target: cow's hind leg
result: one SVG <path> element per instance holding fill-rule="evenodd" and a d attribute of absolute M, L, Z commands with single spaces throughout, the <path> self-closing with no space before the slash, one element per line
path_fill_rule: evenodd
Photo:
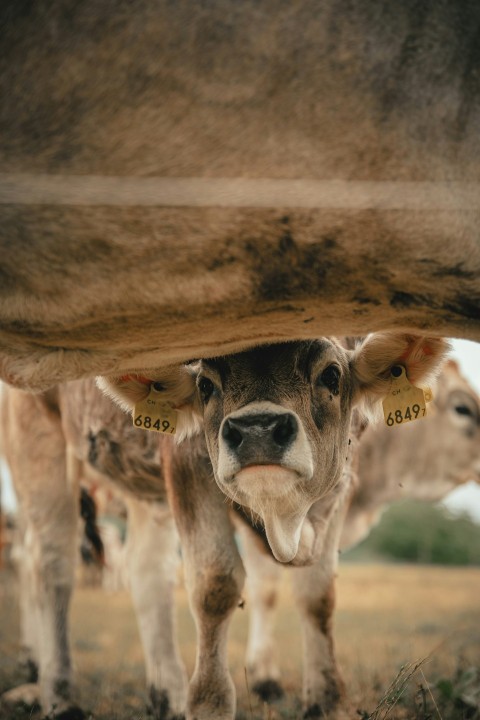
<path fill-rule="evenodd" d="M 231 615 L 239 603 L 244 581 L 244 570 L 236 546 L 225 500 L 216 485 L 209 468 L 202 467 L 202 461 L 193 457 L 186 458 L 184 463 L 177 463 L 174 458 L 167 476 L 171 502 L 180 535 L 189 599 L 197 630 L 197 651 L 195 669 L 189 685 L 187 705 L 187 720 L 233 720 L 235 713 L 235 690 L 227 667 L 227 632 Z"/>
<path fill-rule="evenodd" d="M 65 442 L 57 414 L 44 404 L 41 396 L 35 397 L 24 394 L 19 400 L 9 419 L 12 440 L 8 449 L 8 457 L 25 527 L 23 569 L 25 581 L 28 585 L 29 601 L 25 604 L 32 616 L 28 624 L 35 629 L 35 637 L 30 643 L 34 647 L 39 670 L 39 699 L 44 711 L 55 717 L 67 719 L 82 717 L 82 713 L 73 703 L 71 697 L 71 667 L 68 631 L 68 610 L 73 585 L 76 548 L 76 532 L 78 513 L 78 492 L 75 482 L 67 481 L 67 466 Z M 4 703 L 33 702 L 35 686 L 28 685 L 23 688 L 16 688 L 3 696 Z"/>
<path fill-rule="evenodd" d="M 176 582 L 176 572 L 179 560 L 177 535 L 170 510 L 167 505 L 147 503 L 129 499 L 125 501 L 128 509 L 128 529 L 126 553 L 130 589 L 134 604 L 145 657 L 147 682 L 154 720 L 164 720 L 182 717 L 185 710 L 187 677 L 178 650 L 175 632 L 174 603 L 174 590 Z"/>
<path fill-rule="evenodd" d="M 277 604 L 278 588 L 282 573 L 282 567 L 277 563 L 260 547 L 253 531 L 242 519 L 236 525 L 240 538 L 243 559 L 247 576 L 247 589 L 249 620 L 249 629 L 246 661 L 252 690 L 264 701 L 273 701 L 281 698 L 284 694 L 280 681 L 280 672 L 276 659 L 274 632 L 275 611 Z"/>

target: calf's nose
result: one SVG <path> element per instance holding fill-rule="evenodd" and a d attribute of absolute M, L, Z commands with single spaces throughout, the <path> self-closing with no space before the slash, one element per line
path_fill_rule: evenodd
<path fill-rule="evenodd" d="M 228 448 L 232 451 L 241 459 L 254 462 L 256 458 L 259 462 L 277 461 L 286 448 L 293 443 L 298 433 L 298 423 L 295 415 L 289 412 L 277 414 L 264 413 L 233 417 L 225 420 L 222 429 L 222 437 Z"/>

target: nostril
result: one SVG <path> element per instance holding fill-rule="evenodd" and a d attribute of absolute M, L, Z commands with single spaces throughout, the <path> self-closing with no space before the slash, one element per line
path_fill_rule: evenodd
<path fill-rule="evenodd" d="M 223 438 L 232 449 L 237 449 L 241 445 L 243 441 L 243 437 L 240 431 L 235 427 L 227 420 L 224 424 L 222 432 Z"/>
<path fill-rule="evenodd" d="M 278 420 L 273 433 L 274 442 L 280 447 L 284 447 L 294 439 L 297 433 L 297 423 L 293 415 L 287 415 Z"/>

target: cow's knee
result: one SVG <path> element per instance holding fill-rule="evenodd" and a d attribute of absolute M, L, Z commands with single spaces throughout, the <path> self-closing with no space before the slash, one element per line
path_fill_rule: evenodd
<path fill-rule="evenodd" d="M 196 611 L 205 621 L 222 621 L 238 606 L 243 585 L 243 574 L 236 569 L 232 570 L 225 570 L 212 568 L 206 572 L 196 586 L 193 598 Z"/>

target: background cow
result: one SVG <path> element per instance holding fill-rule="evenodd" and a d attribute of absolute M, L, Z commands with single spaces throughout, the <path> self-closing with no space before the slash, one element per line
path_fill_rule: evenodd
<path fill-rule="evenodd" d="M 10 467 L 18 500 L 24 543 L 20 566 L 21 627 L 23 655 L 31 667 L 38 667 L 39 681 L 15 688 L 2 697 L 7 704 L 40 702 L 45 712 L 54 712 L 56 717 L 73 720 L 84 715 L 75 705 L 71 685 L 71 661 L 68 626 L 70 600 L 77 554 L 78 482 L 86 476 L 103 485 L 110 479 L 122 490 L 128 509 L 129 529 L 126 556 L 130 586 L 144 652 L 149 699 L 155 715 L 163 720 L 177 716 L 185 706 L 186 675 L 178 654 L 174 630 L 173 597 L 178 561 L 177 537 L 166 498 L 157 439 L 132 427 L 131 420 L 106 399 L 91 380 L 57 387 L 46 393 L 35 395 L 5 387 L 2 409 L 2 425 L 5 455 Z"/>

